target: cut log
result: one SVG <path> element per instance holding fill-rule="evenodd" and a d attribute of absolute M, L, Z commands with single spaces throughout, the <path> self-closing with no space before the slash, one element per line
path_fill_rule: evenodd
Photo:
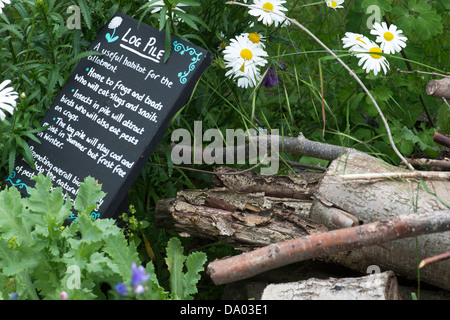
<path fill-rule="evenodd" d="M 269 285 L 264 289 L 261 300 L 399 300 L 398 287 L 397 279 L 392 271 L 382 272 L 356 278 L 341 278 L 319 279 L 313 278 L 306 280 L 297 282 Z"/>
<path fill-rule="evenodd" d="M 306 200 L 268 197 L 261 193 L 245 194 L 222 188 L 223 189 L 199 190 L 190 190 L 180 191 L 176 199 L 164 199 L 157 203 L 155 214 L 155 220 L 158 227 L 162 227 L 198 237 L 239 245 L 243 249 L 258 247 L 294 238 L 303 235 L 326 231 L 322 225 L 313 222 L 307 218 L 312 204 L 311 200 Z"/>
<path fill-rule="evenodd" d="M 434 79 L 429 81 L 426 87 L 426 92 L 428 95 L 440 98 L 450 99 L 450 77 L 446 77 L 438 80 Z"/>

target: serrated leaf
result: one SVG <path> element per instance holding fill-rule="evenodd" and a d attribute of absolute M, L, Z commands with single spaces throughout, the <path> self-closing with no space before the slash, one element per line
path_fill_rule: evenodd
<path fill-rule="evenodd" d="M 423 13 L 416 19 L 415 28 L 416 33 L 424 40 L 427 40 L 442 33 L 443 31 L 443 26 L 441 22 L 441 18 L 434 10 L 429 12 Z"/>
<path fill-rule="evenodd" d="M 174 299 L 182 299 L 184 290 L 183 281 L 183 268 L 186 258 L 183 254 L 183 249 L 180 240 L 176 238 L 171 238 L 168 243 L 166 250 L 167 257 L 165 260 L 169 270 L 170 274 L 170 288 Z"/>
<path fill-rule="evenodd" d="M 131 265 L 134 262 L 138 264 L 139 263 L 139 259 L 136 248 L 133 242 L 128 243 L 123 234 L 118 234 L 114 236 L 109 238 L 105 245 L 103 249 L 110 257 L 115 268 L 117 268 L 117 271 L 125 282 L 129 282 L 132 276 Z"/>
<path fill-rule="evenodd" d="M 24 205 L 28 207 L 28 211 L 32 214 L 34 214 L 34 222 L 40 225 L 48 224 L 48 226 L 52 228 L 61 226 L 66 218 L 70 215 L 71 209 L 71 204 L 69 200 L 66 205 L 64 202 L 64 197 L 62 193 L 62 188 L 57 188 L 51 191 L 52 185 L 51 177 L 40 174 L 32 179 L 36 182 L 36 183 L 34 188 L 30 188 L 30 197 L 23 199 Z"/>
<path fill-rule="evenodd" d="M 198 292 L 197 288 L 197 284 L 201 277 L 200 272 L 204 270 L 204 265 L 207 259 L 206 254 L 202 252 L 192 252 L 188 257 L 186 261 L 187 272 L 184 276 L 183 280 L 184 284 L 184 290 L 182 299 L 189 299 L 194 294 Z"/>
<path fill-rule="evenodd" d="M 17 238 L 19 243 L 29 240 L 30 238 L 31 229 L 29 225 L 23 221 L 21 215 L 23 211 L 23 206 L 21 200 L 22 197 L 19 191 L 14 187 L 0 192 L 0 236 L 4 239 L 8 239 L 12 237 Z"/>
<path fill-rule="evenodd" d="M 92 26 L 91 17 L 91 11 L 88 4 L 87 4 L 86 0 L 78 0 L 78 4 L 80 7 L 81 12 L 84 19 L 89 30 Z"/>
<path fill-rule="evenodd" d="M 95 179 L 91 177 L 87 177 L 81 184 L 75 201 L 74 209 L 81 213 L 84 212 L 90 213 L 96 206 L 97 202 L 103 198 L 106 194 L 101 191 L 101 185 L 97 183 Z"/>

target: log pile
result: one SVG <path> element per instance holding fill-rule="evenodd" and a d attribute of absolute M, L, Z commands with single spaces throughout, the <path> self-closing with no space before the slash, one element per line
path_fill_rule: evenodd
<path fill-rule="evenodd" d="M 216 169 L 213 188 L 206 190 L 181 190 L 175 199 L 163 199 L 157 204 L 156 221 L 160 226 L 195 236 L 238 245 L 244 252 L 239 255 L 214 261 L 208 265 L 208 274 L 216 284 L 227 283 L 250 277 L 258 273 L 298 261 L 315 258 L 340 264 L 365 274 L 368 266 L 377 265 L 382 270 L 392 270 L 395 274 L 411 279 L 417 279 L 418 261 L 445 253 L 450 247 L 450 172 L 422 172 L 412 171 L 389 165 L 381 160 L 352 149 L 347 149 L 331 162 L 325 173 L 302 172 L 296 176 L 263 176 L 253 172 L 233 175 L 224 175 L 235 169 L 223 167 Z M 420 280 L 446 290 L 450 290 L 450 260 L 441 259 L 420 269 Z M 315 244 L 307 249 L 301 244 L 313 240 Z M 304 137 L 299 137 L 299 145 L 304 141 Z"/>

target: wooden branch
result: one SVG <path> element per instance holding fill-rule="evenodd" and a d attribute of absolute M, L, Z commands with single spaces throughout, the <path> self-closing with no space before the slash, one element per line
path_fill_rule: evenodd
<path fill-rule="evenodd" d="M 429 179 L 450 180 L 450 172 L 428 171 L 416 171 L 412 172 L 395 172 L 373 173 L 351 174 L 338 175 L 343 181 L 360 180 L 396 179 Z"/>
<path fill-rule="evenodd" d="M 208 264 L 207 271 L 213 282 L 217 285 L 228 283 L 248 278 L 263 272 L 293 263 L 339 252 L 387 242 L 394 240 L 450 230 L 450 210 L 431 213 L 419 214 L 405 214 L 387 220 L 379 221 L 356 227 L 335 230 L 311 235 L 271 245 L 235 256 L 215 261 Z"/>
<path fill-rule="evenodd" d="M 311 278 L 307 280 L 289 283 L 275 284 L 268 285 L 264 290 L 262 295 L 261 300 L 353 300 L 399 300 L 398 283 L 394 273 L 391 270 L 386 272 L 371 274 L 366 276 L 354 278 L 337 278 L 321 279 Z"/>
<path fill-rule="evenodd" d="M 272 144 L 277 144 L 280 149 L 275 151 L 298 155 L 303 155 L 330 161 L 336 159 L 345 152 L 346 148 L 328 144 L 309 140 L 301 134 L 297 137 L 286 137 L 275 135 L 262 135 L 250 136 L 246 139 L 248 143 L 242 145 L 220 148 L 193 148 L 189 146 L 182 146 L 172 143 L 170 147 L 172 152 L 186 152 L 193 157 L 196 152 L 204 155 L 208 155 L 215 159 L 217 159 L 222 163 L 227 163 L 227 157 L 234 159 L 240 159 L 243 155 L 247 160 L 252 154 L 261 156 L 261 150 L 254 150 L 259 146 L 267 146 L 267 153 L 270 153 Z M 165 156 L 164 150 L 160 150 L 158 155 Z"/>
<path fill-rule="evenodd" d="M 419 268 L 422 268 L 426 266 L 427 265 L 441 261 L 445 260 L 450 259 L 450 251 L 449 251 L 442 254 L 427 258 L 422 260 L 419 265 Z"/>
<path fill-rule="evenodd" d="M 439 160 L 424 158 L 416 159 L 408 158 L 407 160 L 414 166 L 424 166 L 436 168 L 445 168 L 450 169 L 450 161 L 444 160 Z"/>
<path fill-rule="evenodd" d="M 450 136 L 444 134 L 438 131 L 435 131 L 433 138 L 434 142 L 441 144 L 443 146 L 450 148 Z"/>
<path fill-rule="evenodd" d="M 426 92 L 428 95 L 440 98 L 450 99 L 450 77 L 446 77 L 438 80 L 434 79 L 429 81 L 426 87 Z"/>

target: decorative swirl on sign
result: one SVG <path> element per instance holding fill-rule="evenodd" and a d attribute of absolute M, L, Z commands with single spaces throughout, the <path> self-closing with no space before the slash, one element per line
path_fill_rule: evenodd
<path fill-rule="evenodd" d="M 186 53 L 191 54 L 189 55 L 193 56 L 191 60 L 192 61 L 189 66 L 189 70 L 187 71 L 177 73 L 181 83 L 184 84 L 187 82 L 187 77 L 196 67 L 196 63 L 200 61 L 200 57 L 203 53 L 197 53 L 195 49 L 188 46 L 186 47 L 181 43 L 177 42 L 179 41 L 174 41 L 173 46 L 174 44 L 174 49 L 175 51 L 180 53 L 180 55 L 184 55 Z"/>
<path fill-rule="evenodd" d="M 71 220 L 73 221 L 71 222 L 77 223 L 77 214 L 73 213 L 66 219 Z M 90 214 L 90 215 L 93 220 L 96 220 L 100 218 L 100 214 L 94 211 Z"/>
<path fill-rule="evenodd" d="M 30 195 L 27 185 L 24 183 L 19 179 L 15 182 L 11 179 L 14 179 L 16 175 L 16 173 L 17 172 L 13 171 L 10 176 L 5 180 L 8 181 L 12 184 L 10 185 L 17 187 L 21 189 L 25 188 L 26 191 L 28 195 Z"/>

